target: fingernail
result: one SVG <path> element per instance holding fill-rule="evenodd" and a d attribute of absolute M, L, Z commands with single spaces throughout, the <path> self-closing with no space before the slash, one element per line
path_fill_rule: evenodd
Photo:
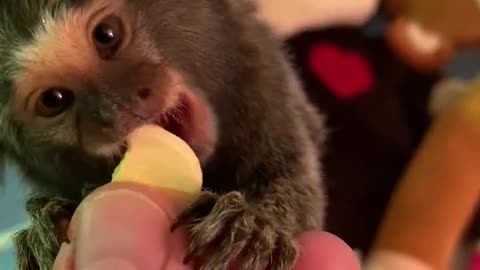
<path fill-rule="evenodd" d="M 158 204 L 141 193 L 125 189 L 118 189 L 101 193 L 90 199 L 84 205 L 78 219 L 78 224 L 73 224 L 76 229 L 75 258 L 76 269 L 87 270 L 98 269 L 107 270 L 111 269 L 120 270 L 140 269 L 145 270 L 161 269 L 168 255 L 169 232 L 170 222 L 168 217 Z"/>

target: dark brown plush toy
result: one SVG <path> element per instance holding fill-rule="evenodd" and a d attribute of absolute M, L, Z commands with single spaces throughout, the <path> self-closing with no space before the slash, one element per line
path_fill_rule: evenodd
<path fill-rule="evenodd" d="M 326 155 L 324 161 L 328 193 L 327 229 L 341 237 L 354 248 L 368 251 L 384 213 L 385 208 L 398 179 L 415 150 L 430 122 L 426 106 L 431 86 L 442 76 L 438 74 L 430 75 L 419 74 L 407 66 L 391 52 L 381 35 L 371 37 L 360 29 L 346 28 L 305 33 L 290 40 L 288 44 L 295 56 L 295 61 L 310 97 L 327 116 L 327 124 L 330 130 Z"/>
<path fill-rule="evenodd" d="M 375 34 L 369 31 L 376 28 L 338 28 L 321 31 L 308 32 L 291 39 L 288 43 L 294 55 L 294 59 L 310 97 L 327 116 L 327 124 L 330 130 L 324 162 L 329 202 L 328 207 L 326 225 L 327 229 L 344 239 L 348 244 L 366 254 L 370 251 L 386 212 L 389 201 L 408 164 L 431 125 L 432 119 L 429 106 L 432 98 L 432 91 L 445 76 L 440 72 L 420 72 L 400 58 L 390 47 L 384 38 L 381 26 Z M 466 241 L 474 240 L 478 234 L 479 222 L 474 223 L 466 237 Z"/>

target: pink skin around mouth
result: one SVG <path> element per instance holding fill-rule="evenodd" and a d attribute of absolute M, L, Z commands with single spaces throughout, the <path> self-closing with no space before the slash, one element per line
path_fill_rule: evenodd
<path fill-rule="evenodd" d="M 203 160 L 210 155 L 214 145 L 215 140 L 214 131 L 214 127 L 210 112 L 204 102 L 189 91 L 181 91 L 178 95 L 174 106 L 161 116 L 157 124 L 174 134 L 186 142 L 195 152 L 200 160 Z"/>

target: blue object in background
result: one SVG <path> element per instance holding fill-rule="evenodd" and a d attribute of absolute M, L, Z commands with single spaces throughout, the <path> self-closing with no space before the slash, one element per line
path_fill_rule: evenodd
<path fill-rule="evenodd" d="M 473 51 L 468 51 L 457 54 L 456 58 L 446 67 L 446 71 L 448 75 L 457 78 L 462 79 L 469 80 L 478 75 L 480 70 L 480 50 L 471 50 Z"/>
<path fill-rule="evenodd" d="M 28 190 L 19 180 L 19 176 L 16 170 L 12 167 L 8 167 L 5 176 L 6 182 L 6 186 L 0 189 L 0 270 L 14 270 L 13 259 L 14 253 L 11 244 L 11 234 L 17 231 L 27 223 L 27 216 L 24 210 L 25 195 Z"/>
<path fill-rule="evenodd" d="M 14 270 L 14 253 L 13 249 L 9 249 L 4 252 L 0 253 L 0 260 L 1 264 L 0 267 L 2 267 L 1 269 L 9 270 L 10 269 Z"/>

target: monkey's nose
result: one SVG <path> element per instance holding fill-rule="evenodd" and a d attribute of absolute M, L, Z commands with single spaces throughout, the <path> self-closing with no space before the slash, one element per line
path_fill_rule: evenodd
<path fill-rule="evenodd" d="M 92 131 L 98 128 L 113 128 L 117 119 L 117 115 L 114 109 L 114 103 L 110 97 L 97 91 L 90 91 L 82 96 L 81 105 L 77 107 L 79 108 L 79 119 L 83 121 L 85 125 L 92 127 Z"/>
<path fill-rule="evenodd" d="M 141 100 L 145 100 L 149 99 L 152 95 L 152 90 L 149 88 L 142 88 L 137 91 L 137 95 Z"/>

